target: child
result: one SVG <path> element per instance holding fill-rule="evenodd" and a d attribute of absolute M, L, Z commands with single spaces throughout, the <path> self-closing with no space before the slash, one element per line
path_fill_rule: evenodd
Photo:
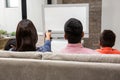
<path fill-rule="evenodd" d="M 104 30 L 100 36 L 100 44 L 101 48 L 96 50 L 96 51 L 101 53 L 104 54 L 120 54 L 120 51 L 116 49 L 111 48 L 114 46 L 115 42 L 116 36 L 114 32 L 110 30 Z"/>

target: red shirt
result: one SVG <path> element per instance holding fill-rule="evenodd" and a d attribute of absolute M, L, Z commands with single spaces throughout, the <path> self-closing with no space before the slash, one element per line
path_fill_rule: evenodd
<path fill-rule="evenodd" d="M 104 47 L 100 49 L 95 50 L 98 52 L 99 52 L 103 54 L 120 54 L 120 51 L 116 49 L 114 49 L 110 47 Z"/>

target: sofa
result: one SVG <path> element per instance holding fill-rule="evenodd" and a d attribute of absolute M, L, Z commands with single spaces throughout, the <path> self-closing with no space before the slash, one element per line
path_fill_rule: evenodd
<path fill-rule="evenodd" d="M 33 52 L 14 52 L 0 51 L 0 80 L 119 80 L 120 78 L 120 55 L 114 55 L 96 54 L 74 54 L 68 54 L 56 52 L 49 53 Z"/>

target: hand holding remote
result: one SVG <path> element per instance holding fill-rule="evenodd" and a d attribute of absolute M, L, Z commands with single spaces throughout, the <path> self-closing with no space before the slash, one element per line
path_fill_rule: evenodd
<path fill-rule="evenodd" d="M 52 39 L 51 36 L 51 30 L 47 30 L 49 31 L 45 33 L 45 36 L 46 40 L 51 40 Z"/>

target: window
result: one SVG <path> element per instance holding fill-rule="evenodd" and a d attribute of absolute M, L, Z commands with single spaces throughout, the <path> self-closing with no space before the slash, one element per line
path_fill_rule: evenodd
<path fill-rule="evenodd" d="M 6 7 L 9 8 L 15 8 L 19 6 L 18 0 L 6 0 Z"/>

